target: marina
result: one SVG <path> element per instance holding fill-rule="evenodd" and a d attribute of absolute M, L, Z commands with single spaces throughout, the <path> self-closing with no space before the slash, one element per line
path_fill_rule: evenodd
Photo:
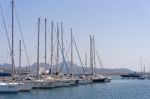
<path fill-rule="evenodd" d="M 143 28 L 147 28 L 150 22 L 139 27 L 133 21 L 132 26 L 127 21 L 136 20 L 140 17 L 135 16 L 134 19 L 130 20 L 130 17 L 132 18 L 132 13 L 128 14 L 124 14 L 124 11 L 131 11 L 125 6 L 122 12 L 122 5 L 127 1 L 122 1 L 120 5 L 116 6 L 110 4 L 99 4 L 106 9 L 103 10 L 95 8 L 100 6 L 94 1 L 88 1 L 87 4 L 81 0 L 81 5 L 74 3 L 80 1 L 65 2 L 60 1 L 62 5 L 51 0 L 52 4 L 48 0 L 49 5 L 45 3 L 44 7 L 42 3 L 47 2 L 36 1 L 38 2 L 28 1 L 30 9 L 20 4 L 25 4 L 18 0 L 9 0 L 8 2 L 0 1 L 0 43 L 1 47 L 0 52 L 0 99 L 29 99 L 27 98 L 36 99 L 149 99 L 150 95 L 149 93 L 150 89 L 150 67 L 148 54 L 149 50 L 147 52 L 143 49 L 146 45 L 144 41 L 146 37 L 141 40 L 142 35 L 135 39 L 135 35 L 139 35 L 141 31 L 145 30 L 148 35 L 149 31 Z M 137 12 L 138 7 L 133 8 L 129 7 L 130 9 L 134 9 L 133 12 Z M 114 6 L 112 13 L 111 8 L 107 9 L 104 5 L 108 7 Z M 82 5 L 86 5 L 86 11 Z M 146 14 L 140 14 L 141 18 Z M 136 59 L 136 58 L 139 58 L 139 64 Z M 106 1 L 96 1 L 103 3 Z M 90 7 L 94 4 L 98 6 Z M 104 13 L 99 15 L 99 11 Z M 130 36 L 125 35 L 129 32 Z M 67 5 L 65 4 L 72 4 L 72 6 Z M 119 10 L 119 14 L 112 14 L 114 13 L 118 13 Z M 9 2 L 9 5 L 5 5 Z M 74 4 L 79 6 L 73 6 Z M 32 5 L 36 5 L 36 8 Z M 125 15 L 131 15 L 131 17 Z M 115 21 L 119 19 L 121 21 Z M 139 22 L 143 22 L 141 19 Z M 65 21 L 67 24 L 64 25 Z M 144 11 L 140 9 L 139 11 Z M 70 26 L 68 30 L 68 25 Z"/>
<path fill-rule="evenodd" d="M 15 67 L 14 56 L 14 4 L 14 0 L 12 0 L 11 3 L 12 15 L 11 19 L 12 23 L 12 33 L 11 38 L 12 36 L 12 42 L 11 40 L 12 46 L 10 47 L 11 53 L 11 67 L 12 65 L 11 73 L 9 73 L 1 72 L 1 79 L 4 79 L 1 81 L 0 88 L 0 93 L 12 93 L 25 92 L 29 92 L 33 89 L 48 89 L 66 87 L 77 86 L 81 84 L 82 85 L 90 84 L 94 83 L 98 83 L 107 82 L 105 77 L 102 75 L 98 74 L 94 72 L 96 68 L 95 69 L 96 62 L 95 57 L 96 59 L 96 54 L 95 41 L 94 36 L 91 36 L 90 34 L 90 60 L 91 74 L 86 75 L 85 72 L 84 68 L 78 49 L 76 42 L 73 36 L 72 29 L 71 27 L 70 32 L 71 32 L 70 53 L 71 51 L 70 58 L 70 71 L 66 63 L 66 60 L 64 56 L 65 55 L 64 50 L 63 37 L 63 33 L 62 28 L 63 30 L 62 22 L 61 25 L 61 41 L 60 43 L 59 35 L 60 31 L 59 28 L 59 24 L 57 23 L 56 39 L 57 41 L 56 46 L 57 44 L 56 52 L 57 50 L 56 57 L 56 70 L 54 73 L 52 68 L 53 62 L 54 46 L 53 42 L 54 38 L 54 29 L 55 27 L 53 21 L 51 24 L 51 65 L 49 70 L 46 69 L 47 59 L 47 19 L 44 20 L 45 24 L 45 64 L 44 62 L 45 67 L 43 71 L 41 73 L 40 68 L 40 46 L 41 18 L 38 18 L 38 22 L 37 41 L 37 56 L 36 71 L 35 73 L 31 72 L 30 71 L 28 75 L 20 75 L 22 74 L 21 70 L 22 66 L 22 45 L 21 47 L 22 43 L 20 39 L 19 42 L 19 69 L 16 73 Z M 77 76 L 74 76 L 73 63 L 74 52 L 73 51 L 74 45 L 75 47 L 77 52 L 80 60 L 81 66 L 82 64 L 83 73 L 81 77 Z M 62 59 L 62 65 L 66 65 L 68 73 L 67 75 L 64 75 L 64 73 L 58 71 L 59 67 L 58 69 L 57 64 L 59 64 L 60 57 L 60 53 L 61 51 Z M 5 21 L 3 16 L 3 21 L 5 26 Z M 24 44 L 24 48 L 26 49 L 25 46 Z M 22 39 L 23 41 L 23 37 L 22 35 Z M 8 41 L 10 41 L 8 37 Z M 46 72 L 47 70 L 48 72 L 48 73 Z M 2 8 L 1 11 L 2 13 Z M 61 43 L 62 45 L 59 44 Z M 59 74 L 62 73 L 61 75 Z M 30 75 L 29 77 L 27 76 Z"/>

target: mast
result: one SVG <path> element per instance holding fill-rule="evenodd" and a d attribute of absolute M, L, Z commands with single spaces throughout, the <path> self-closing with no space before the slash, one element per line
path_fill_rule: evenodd
<path fill-rule="evenodd" d="M 40 18 L 38 18 L 38 38 L 37 45 L 38 43 L 37 50 L 37 77 L 39 77 L 39 43 L 40 45 L 39 41 L 40 37 L 39 39 L 40 33 Z"/>
<path fill-rule="evenodd" d="M 45 76 L 46 74 L 46 68 L 47 56 L 47 19 L 45 19 Z"/>
<path fill-rule="evenodd" d="M 50 73 L 52 76 L 52 71 L 53 59 L 53 26 L 54 24 L 52 20 L 51 25 L 51 66 L 49 71 L 49 75 Z"/>
<path fill-rule="evenodd" d="M 19 69 L 21 72 L 21 40 L 19 40 Z"/>
<path fill-rule="evenodd" d="M 19 77 L 20 79 L 21 69 L 21 50 L 22 52 L 21 47 L 21 40 L 19 40 Z M 20 80 L 19 79 L 19 81 L 20 81 Z"/>
<path fill-rule="evenodd" d="M 71 68 L 72 70 L 71 71 L 73 76 L 73 38 L 72 31 L 72 27 L 71 30 Z"/>
<path fill-rule="evenodd" d="M 145 66 L 144 64 L 143 70 L 144 76 L 146 72 L 145 70 Z"/>
<path fill-rule="evenodd" d="M 12 79 L 14 75 L 14 68 L 15 70 L 14 63 L 14 1 L 12 0 L 12 52 L 11 50 L 12 56 L 11 54 L 12 61 L 11 59 L 12 67 Z"/>
<path fill-rule="evenodd" d="M 93 53 L 93 71 L 94 73 L 94 69 L 97 67 L 95 67 L 96 63 L 95 56 L 95 39 L 93 35 L 93 47 L 92 45 Z"/>
<path fill-rule="evenodd" d="M 87 68 L 87 52 L 85 55 L 85 65 Z"/>
<path fill-rule="evenodd" d="M 142 67 L 143 63 L 142 65 L 142 60 L 140 56 L 140 61 L 141 73 L 142 74 L 143 70 L 142 72 L 143 65 Z"/>
<path fill-rule="evenodd" d="M 58 74 L 58 70 L 59 58 L 59 26 L 57 22 L 57 54 L 56 67 L 56 74 Z"/>
<path fill-rule="evenodd" d="M 64 54 L 64 46 L 63 41 L 64 43 L 63 38 L 63 25 L 61 21 L 61 37 L 62 49 L 62 54 Z M 62 67 L 64 64 L 64 59 L 63 57 Z"/>
<path fill-rule="evenodd" d="M 63 25 L 61 21 L 61 36 L 62 48 L 64 50 L 63 37 Z"/>
<path fill-rule="evenodd" d="M 90 34 L 90 64 L 92 72 L 92 76 L 93 74 L 93 50 L 92 47 L 93 49 L 92 45 L 93 47 L 92 40 L 92 36 Z"/>

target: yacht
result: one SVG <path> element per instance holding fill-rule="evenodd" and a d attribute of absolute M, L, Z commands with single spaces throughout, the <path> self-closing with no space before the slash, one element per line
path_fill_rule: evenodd
<path fill-rule="evenodd" d="M 138 79 L 144 79 L 146 78 L 142 75 L 138 73 L 134 72 L 135 73 L 131 73 L 119 75 L 123 78 L 127 78 Z"/>

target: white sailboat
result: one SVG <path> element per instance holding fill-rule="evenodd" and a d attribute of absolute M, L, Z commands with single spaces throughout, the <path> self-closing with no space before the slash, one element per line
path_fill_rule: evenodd
<path fill-rule="evenodd" d="M 12 60 L 11 63 L 12 61 L 11 65 L 12 63 L 12 70 L 11 79 L 11 83 L 10 81 L 0 82 L 0 93 L 17 93 L 19 88 L 19 83 L 17 83 L 13 81 L 14 73 L 14 38 L 13 40 L 14 32 L 14 1 L 12 0 L 11 4 L 12 3 L 11 7 L 12 5 L 12 48 L 10 48 L 11 52 L 11 56 Z M 4 20 L 4 17 L 3 18 Z"/>
<path fill-rule="evenodd" d="M 32 82 L 25 82 L 23 79 L 22 81 L 20 76 L 21 74 L 21 40 L 19 40 L 19 83 L 18 81 L 19 85 L 19 89 L 18 90 L 22 92 L 29 92 L 32 88 L 33 87 Z"/>
<path fill-rule="evenodd" d="M 93 82 L 92 81 L 91 78 L 87 76 L 85 70 L 83 66 L 83 63 L 82 63 L 80 55 L 78 49 L 77 45 L 73 36 L 72 34 L 72 42 L 73 40 L 72 44 L 74 42 L 76 50 L 77 50 L 78 56 L 80 60 L 81 64 L 84 74 L 84 75 L 81 76 L 77 78 L 79 86 L 81 83 L 81 85 L 85 84 L 89 84 Z"/>
<path fill-rule="evenodd" d="M 39 75 L 39 46 L 40 42 L 39 44 L 40 30 L 40 17 L 38 20 L 38 41 L 37 54 L 37 72 L 36 79 L 32 80 L 33 84 L 33 89 L 47 89 L 55 87 L 54 86 L 53 81 L 54 81 L 52 77 L 51 76 L 43 78 L 40 78 Z M 47 20 L 45 18 L 45 35 L 46 33 L 46 24 Z M 45 44 L 46 46 L 46 41 Z M 52 24 L 53 26 L 53 23 Z M 46 54 L 46 51 L 45 52 Z"/>
<path fill-rule="evenodd" d="M 91 78 L 93 81 L 93 83 L 105 82 L 106 79 L 107 78 L 102 75 L 95 73 L 94 72 L 94 67 L 96 63 L 95 62 L 95 46 L 94 35 L 92 39 L 91 35 L 90 34 L 90 64 L 92 71 Z"/>
<path fill-rule="evenodd" d="M 61 48 L 61 51 L 63 59 L 63 64 L 65 60 L 64 58 L 64 54 L 63 41 L 63 30 L 62 23 L 61 24 L 62 41 L 62 46 L 60 46 L 59 37 L 59 27 L 57 22 L 57 52 L 56 67 L 56 75 L 52 75 L 52 74 L 50 75 L 54 78 L 54 82 L 55 88 L 62 87 L 68 87 L 74 84 L 75 84 L 73 80 L 65 75 L 61 74 L 60 75 L 60 71 L 59 73 L 58 70 L 57 66 L 59 63 L 59 51 Z M 51 65 L 52 67 L 52 62 L 53 58 L 52 55 L 53 57 L 53 23 L 52 25 L 52 34 L 51 38 L 52 36 L 51 41 Z"/>

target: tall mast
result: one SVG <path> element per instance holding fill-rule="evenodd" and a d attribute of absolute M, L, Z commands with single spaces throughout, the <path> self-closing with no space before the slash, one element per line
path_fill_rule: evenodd
<path fill-rule="evenodd" d="M 140 56 L 140 64 L 141 70 L 140 70 L 142 74 L 143 70 L 142 72 L 143 65 L 142 67 L 143 63 L 142 65 L 142 60 Z"/>
<path fill-rule="evenodd" d="M 21 50 L 22 52 L 21 45 L 21 40 L 19 40 L 19 78 L 20 78 L 21 72 Z M 20 83 L 20 79 L 19 80 Z"/>
<path fill-rule="evenodd" d="M 19 73 L 21 73 L 21 50 L 22 52 L 21 47 L 21 40 L 19 40 L 19 70 L 20 72 Z M 19 75 L 20 75 L 21 74 L 19 74 Z"/>
<path fill-rule="evenodd" d="M 93 35 L 93 47 L 92 45 L 93 53 L 93 73 L 95 68 L 96 63 L 95 56 L 95 39 Z"/>
<path fill-rule="evenodd" d="M 85 55 L 85 65 L 87 68 L 87 52 Z"/>
<path fill-rule="evenodd" d="M 90 34 L 90 64 L 92 72 L 92 76 L 93 74 L 93 48 L 92 50 L 93 46 L 92 41 L 92 36 Z"/>
<path fill-rule="evenodd" d="M 63 25 L 61 21 L 61 37 L 62 49 L 62 54 L 64 54 L 64 46 L 63 41 L 64 43 L 63 38 Z M 64 64 L 64 59 L 63 57 L 62 67 Z"/>
<path fill-rule="evenodd" d="M 57 54 L 56 67 L 56 73 L 58 73 L 58 69 L 59 59 L 59 26 L 57 22 Z"/>
<path fill-rule="evenodd" d="M 46 68 L 47 56 L 47 19 L 45 19 L 45 76 L 46 74 Z"/>
<path fill-rule="evenodd" d="M 14 63 L 14 1 L 12 0 L 12 52 L 10 53 L 12 53 L 11 57 L 12 59 L 11 64 L 12 62 L 12 78 L 14 75 L 14 68 L 15 70 Z"/>
<path fill-rule="evenodd" d="M 63 37 L 63 25 L 61 21 L 61 37 L 62 49 L 64 50 Z"/>
<path fill-rule="evenodd" d="M 72 31 L 72 27 L 71 29 L 71 70 L 72 68 L 71 72 L 73 73 L 73 38 Z"/>
<path fill-rule="evenodd" d="M 52 76 L 52 71 L 53 59 L 53 27 L 54 23 L 52 21 L 51 24 L 51 66 L 49 72 Z"/>
<path fill-rule="evenodd" d="M 145 64 L 143 68 L 143 73 L 145 74 L 146 73 L 145 68 Z"/>
<path fill-rule="evenodd" d="M 39 77 L 39 44 L 41 43 L 39 41 L 40 37 L 39 39 L 40 33 L 40 18 L 38 18 L 38 38 L 37 45 L 38 43 L 37 50 L 37 77 Z"/>

